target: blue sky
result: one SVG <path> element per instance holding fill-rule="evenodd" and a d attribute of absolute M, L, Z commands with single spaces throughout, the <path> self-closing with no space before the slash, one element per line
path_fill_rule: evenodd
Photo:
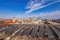
<path fill-rule="evenodd" d="M 38 16 L 38 15 L 41 16 L 46 15 L 47 16 L 46 12 L 47 13 L 50 13 L 48 14 L 52 13 L 54 15 L 52 12 L 58 11 L 59 13 L 60 9 L 60 0 L 52 0 L 54 1 L 50 0 L 45 0 L 47 1 L 41 0 L 0 0 L 0 18 L 11 18 L 15 16 L 15 17 L 19 18 L 22 17 L 20 18 L 25 17 L 26 18 L 27 17 Z M 60 16 L 60 12 L 58 15 Z M 44 15 L 41 15 L 42 13 Z M 51 15 L 50 14 L 50 16 L 51 16 Z M 40 15 L 39 15 L 39 14 L 40 14 Z"/>

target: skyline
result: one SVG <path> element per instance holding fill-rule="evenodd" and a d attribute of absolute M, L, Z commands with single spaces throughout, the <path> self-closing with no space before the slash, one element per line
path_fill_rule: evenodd
<path fill-rule="evenodd" d="M 45 2 L 44 0 L 0 0 L 0 16 L 1 18 L 11 18 L 14 17 L 14 16 L 18 18 L 22 17 L 22 18 L 27 18 L 27 17 L 38 17 L 41 16 L 43 19 L 44 17 L 47 18 L 48 16 L 49 18 L 60 18 L 60 0 L 53 0 L 53 1 L 52 0 L 46 0 Z M 52 17 L 49 17 L 49 16 L 52 16 Z M 57 12 L 58 14 L 56 14 Z M 48 13 L 48 15 L 47 14 Z M 55 15 L 56 14 L 56 15 Z M 53 16 L 52 15 L 53 15 Z"/>

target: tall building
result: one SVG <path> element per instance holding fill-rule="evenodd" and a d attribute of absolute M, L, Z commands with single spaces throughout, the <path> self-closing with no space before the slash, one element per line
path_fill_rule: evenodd
<path fill-rule="evenodd" d="M 16 18 L 14 16 L 12 20 L 14 22 L 16 22 Z"/>

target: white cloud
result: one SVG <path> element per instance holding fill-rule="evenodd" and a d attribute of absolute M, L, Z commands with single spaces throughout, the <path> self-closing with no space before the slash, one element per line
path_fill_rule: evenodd
<path fill-rule="evenodd" d="M 60 18 L 60 11 L 55 11 L 48 13 L 44 13 L 37 15 L 40 17 L 45 18 L 49 18 L 56 19 Z"/>
<path fill-rule="evenodd" d="M 26 7 L 28 9 L 30 10 L 28 10 L 24 13 L 28 14 L 34 11 L 45 7 L 51 5 L 55 3 L 60 2 L 60 0 L 56 0 L 53 2 L 46 5 L 42 5 L 46 2 L 48 1 L 46 0 L 47 1 L 43 0 L 40 2 L 37 0 L 33 0 L 35 1 L 31 0 Z"/>

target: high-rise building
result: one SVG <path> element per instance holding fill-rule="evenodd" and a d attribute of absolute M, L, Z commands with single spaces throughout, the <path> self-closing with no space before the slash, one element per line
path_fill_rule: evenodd
<path fill-rule="evenodd" d="M 16 22 L 16 18 L 14 16 L 12 20 L 14 22 Z"/>

